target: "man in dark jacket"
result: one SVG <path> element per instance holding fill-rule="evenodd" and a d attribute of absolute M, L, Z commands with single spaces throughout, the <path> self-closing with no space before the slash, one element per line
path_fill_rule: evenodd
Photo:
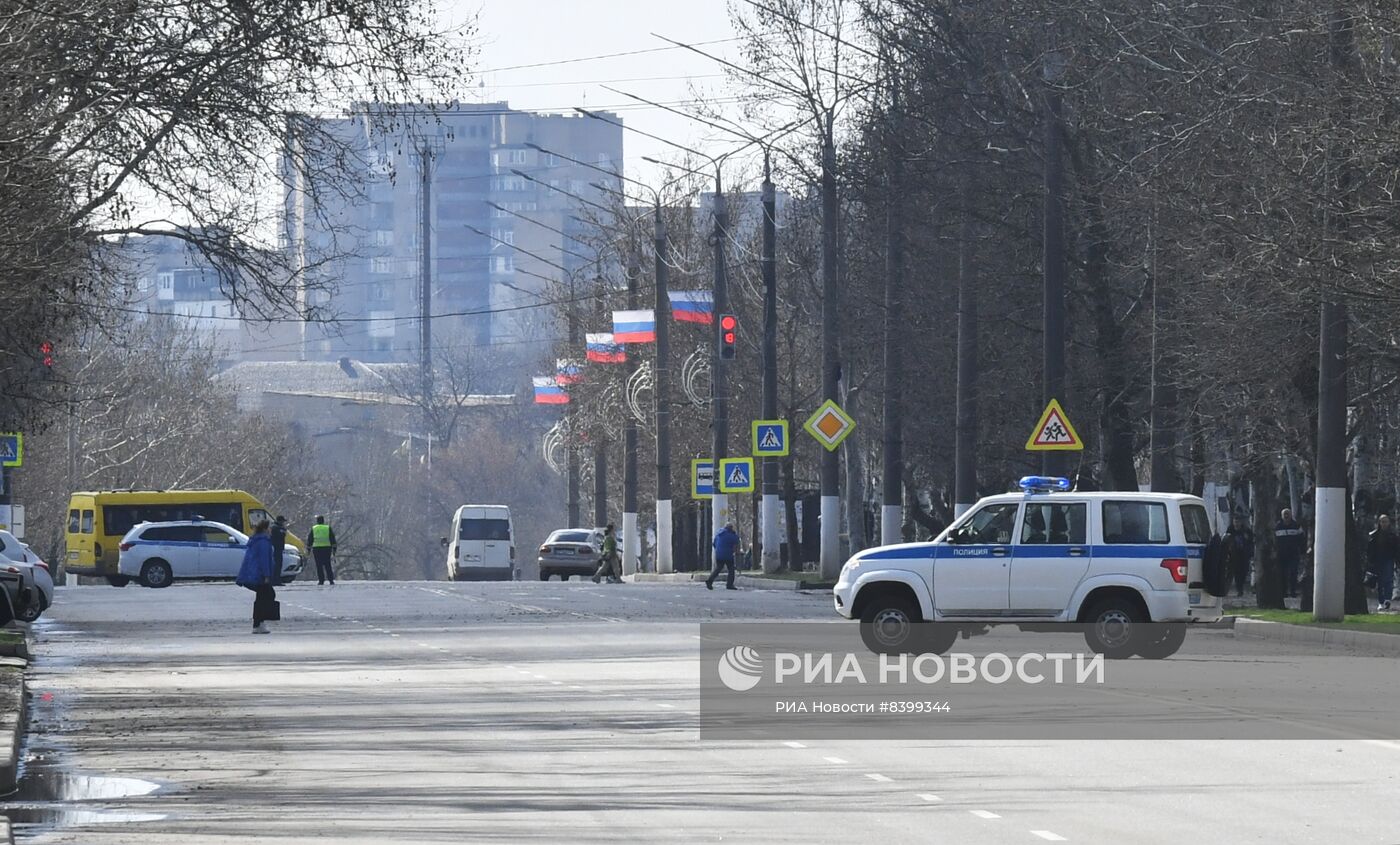
<path fill-rule="evenodd" d="M 1377 527 L 1369 536 L 1367 549 L 1369 568 L 1376 575 L 1377 581 L 1378 609 L 1390 609 L 1394 574 L 1397 557 L 1400 552 L 1400 539 L 1392 528 L 1389 516 L 1382 514 L 1378 519 Z"/>
<path fill-rule="evenodd" d="M 287 534 L 287 521 L 285 516 L 278 515 L 271 527 L 269 535 L 271 539 L 275 565 L 275 571 L 279 581 L 283 572 L 283 565 Z"/>
<path fill-rule="evenodd" d="M 255 592 L 252 617 L 254 634 L 270 634 L 265 621 L 276 621 L 278 617 L 275 595 L 275 562 L 268 531 L 270 526 L 264 519 L 256 525 L 254 534 L 250 537 L 236 583 Z"/>
<path fill-rule="evenodd" d="M 736 574 L 735 565 L 735 558 L 739 549 L 740 538 L 733 524 L 728 522 L 714 540 L 714 550 L 715 560 L 713 569 L 706 582 L 707 589 L 713 590 L 713 583 L 718 577 L 722 569 L 727 569 L 726 589 L 731 590 L 736 590 L 735 581 Z"/>
<path fill-rule="evenodd" d="M 1230 575 L 1235 587 L 1236 595 L 1242 597 L 1248 582 L 1254 551 L 1254 536 L 1243 515 L 1236 514 L 1223 538 Z"/>
<path fill-rule="evenodd" d="M 1275 539 L 1277 556 L 1283 578 L 1286 597 L 1293 597 L 1297 595 L 1299 567 L 1303 551 L 1306 545 L 1306 531 L 1293 517 L 1291 509 L 1284 508 L 1275 527 Z"/>

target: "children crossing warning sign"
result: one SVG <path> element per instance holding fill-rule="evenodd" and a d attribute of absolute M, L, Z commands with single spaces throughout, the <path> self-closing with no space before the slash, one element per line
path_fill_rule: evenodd
<path fill-rule="evenodd" d="M 1078 451 L 1083 449 L 1083 443 L 1057 400 L 1051 399 L 1040 418 L 1025 446 L 1027 451 Z"/>
<path fill-rule="evenodd" d="M 786 420 L 755 420 L 752 425 L 752 454 L 757 457 L 782 457 L 789 455 L 788 425 Z"/>

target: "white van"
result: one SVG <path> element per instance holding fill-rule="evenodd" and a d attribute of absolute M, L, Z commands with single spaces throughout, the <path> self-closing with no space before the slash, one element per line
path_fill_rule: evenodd
<path fill-rule="evenodd" d="M 447 568 L 449 579 L 454 581 L 513 580 L 517 578 L 513 526 L 509 507 L 502 505 L 463 505 L 454 515 L 450 537 L 441 539 L 448 551 Z"/>
<path fill-rule="evenodd" d="M 1020 482 L 1024 492 L 987 497 L 931 542 L 871 548 L 854 555 L 844 567 L 833 593 L 838 614 L 860 620 L 867 643 L 873 650 L 901 649 L 913 644 L 916 631 L 933 639 L 918 645 L 934 651 L 946 651 L 961 628 L 1010 623 L 1027 630 L 1061 630 L 1064 623 L 1081 624 L 1090 647 L 1111 657 L 1165 657 L 1177 651 L 1185 637 L 1185 623 L 1219 619 L 1219 600 L 1206 597 L 1203 554 L 1212 537 L 1203 500 L 1189 495 L 1129 492 L 1072 492 L 1067 479 L 1028 477 Z M 927 628 L 920 622 L 951 623 Z"/>

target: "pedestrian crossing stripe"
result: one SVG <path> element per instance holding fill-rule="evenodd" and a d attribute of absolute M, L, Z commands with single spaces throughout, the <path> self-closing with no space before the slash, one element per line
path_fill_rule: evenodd
<path fill-rule="evenodd" d="M 786 420 L 755 420 L 752 425 L 752 454 L 756 457 L 783 457 L 789 454 L 788 424 Z"/>
<path fill-rule="evenodd" d="M 1056 399 L 1051 399 L 1041 416 L 1025 446 L 1027 451 L 1079 451 L 1084 448 L 1083 442 L 1070 422 L 1068 417 Z"/>
<path fill-rule="evenodd" d="M 721 460 L 721 466 L 719 492 L 728 493 L 751 493 L 755 490 L 754 473 L 754 463 L 752 458 L 728 458 Z"/>

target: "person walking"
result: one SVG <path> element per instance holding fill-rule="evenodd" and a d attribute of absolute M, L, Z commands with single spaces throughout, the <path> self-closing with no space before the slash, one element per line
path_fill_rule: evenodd
<path fill-rule="evenodd" d="M 274 552 L 269 534 L 269 523 L 265 519 L 256 524 L 254 534 L 250 537 L 236 583 L 254 591 L 255 595 L 252 612 L 253 634 L 270 634 L 266 622 L 280 620 L 280 614 L 275 592 L 276 576 Z"/>
<path fill-rule="evenodd" d="M 1291 509 L 1284 507 L 1274 529 L 1277 556 L 1282 576 L 1286 597 L 1297 597 L 1298 585 L 1299 568 L 1307 538 L 1306 530 L 1294 519 Z"/>
<path fill-rule="evenodd" d="M 282 575 L 287 534 L 287 521 L 285 516 L 279 515 L 275 519 L 270 529 L 269 534 L 273 550 L 275 565 L 275 570 L 279 583 Z"/>
<path fill-rule="evenodd" d="M 1254 551 L 1254 536 L 1243 515 L 1236 513 L 1222 540 L 1225 546 L 1229 573 L 1234 584 L 1237 596 L 1242 597 L 1248 582 Z"/>
<path fill-rule="evenodd" d="M 328 581 L 331 586 L 335 586 L 335 577 L 332 563 L 332 559 L 336 549 L 336 540 L 334 532 L 331 526 L 327 524 L 325 516 L 318 515 L 310 533 L 310 543 L 317 570 L 318 585 L 323 585 Z"/>
<path fill-rule="evenodd" d="M 722 569 L 727 570 L 726 583 L 726 590 L 736 590 L 735 581 L 736 575 L 735 558 L 740 546 L 740 538 L 733 523 L 729 522 L 717 535 L 713 541 L 715 560 L 713 569 L 705 583 L 708 590 L 713 590 L 713 583 L 719 576 Z"/>
<path fill-rule="evenodd" d="M 610 523 L 604 529 L 600 559 L 600 564 L 592 579 L 594 583 L 599 583 L 601 578 L 606 577 L 609 583 L 617 583 L 621 581 L 614 525 Z"/>
<path fill-rule="evenodd" d="M 1372 531 L 1368 538 L 1367 551 L 1369 567 L 1376 577 L 1376 585 L 1379 611 L 1391 609 L 1395 565 L 1400 548 L 1400 538 L 1393 529 L 1388 515 L 1383 514 L 1378 517 L 1376 529 Z"/>

